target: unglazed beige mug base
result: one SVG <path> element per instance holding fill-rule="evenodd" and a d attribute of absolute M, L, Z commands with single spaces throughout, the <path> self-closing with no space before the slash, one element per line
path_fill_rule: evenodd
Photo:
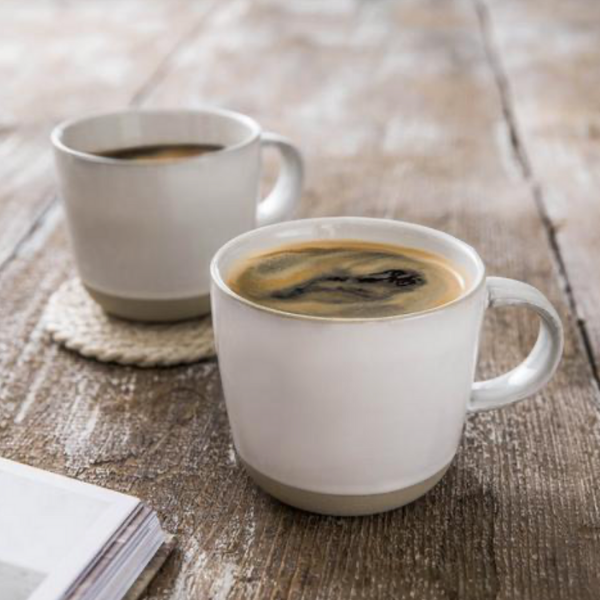
<path fill-rule="evenodd" d="M 151 322 L 174 322 L 204 316 L 210 313 L 210 294 L 175 300 L 154 300 L 125 298 L 104 293 L 84 284 L 85 288 L 90 295 L 103 309 L 107 314 L 129 320 Z"/>
<path fill-rule="evenodd" d="M 411 486 L 384 493 L 364 495 L 345 495 L 318 493 L 290 486 L 277 481 L 261 473 L 242 460 L 242 463 L 251 477 L 260 488 L 285 504 L 310 512 L 334 516 L 364 516 L 393 510 L 410 503 L 427 493 L 440 481 L 448 469 L 451 463 L 428 478 Z"/>

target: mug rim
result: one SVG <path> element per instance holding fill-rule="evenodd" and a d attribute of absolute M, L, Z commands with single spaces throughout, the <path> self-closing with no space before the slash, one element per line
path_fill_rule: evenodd
<path fill-rule="evenodd" d="M 265 312 L 279 317 L 309 321 L 344 324 L 359 323 L 384 322 L 400 320 L 411 320 L 421 318 L 455 306 L 470 298 L 475 294 L 485 285 L 486 275 L 485 265 L 478 252 L 471 246 L 457 237 L 437 229 L 405 221 L 381 218 L 346 216 L 338 217 L 323 217 L 293 220 L 274 224 L 254 229 L 239 235 L 225 243 L 215 254 L 210 263 L 211 282 L 221 291 L 234 300 L 253 309 Z M 420 311 L 380 317 L 327 317 L 294 313 L 279 310 L 256 303 L 236 293 L 223 279 L 218 264 L 224 255 L 234 246 L 252 236 L 270 230 L 284 228 L 299 222 L 309 225 L 313 225 L 341 222 L 370 225 L 386 223 L 398 224 L 420 232 L 426 235 L 443 239 L 455 245 L 473 258 L 477 268 L 477 274 L 469 289 L 454 299 L 444 304 Z"/>
<path fill-rule="evenodd" d="M 262 128 L 256 120 L 242 113 L 227 109 L 209 106 L 202 106 L 193 108 L 129 108 L 114 110 L 94 112 L 62 121 L 52 129 L 50 136 L 51 142 L 55 149 L 84 161 L 104 164 L 117 165 L 135 168 L 156 168 L 164 167 L 177 163 L 187 163 L 206 160 L 215 156 L 233 152 L 249 146 L 259 138 L 262 132 Z M 66 144 L 63 137 L 67 129 L 97 118 L 136 114 L 168 116 L 182 113 L 215 115 L 228 118 L 244 125 L 251 131 L 249 137 L 237 143 L 225 147 L 214 154 L 210 153 L 194 157 L 180 158 L 158 162 L 148 161 L 125 161 L 121 159 L 100 156 L 92 153 L 76 149 Z"/>

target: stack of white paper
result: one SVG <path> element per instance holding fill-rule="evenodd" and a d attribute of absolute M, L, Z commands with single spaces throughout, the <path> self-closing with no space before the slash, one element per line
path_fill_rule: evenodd
<path fill-rule="evenodd" d="M 168 539 L 161 529 L 157 515 L 136 498 L 29 467 L 0 458 L 0 600 L 117 600 L 122 599 Z M 160 565 L 154 560 L 153 566 L 156 571 Z"/>

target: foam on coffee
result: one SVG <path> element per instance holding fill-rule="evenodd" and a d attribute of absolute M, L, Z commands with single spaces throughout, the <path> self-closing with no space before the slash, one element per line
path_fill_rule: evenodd
<path fill-rule="evenodd" d="M 243 259 L 234 265 L 227 283 L 237 294 L 257 304 L 288 313 L 333 318 L 376 318 L 418 312 L 446 304 L 463 294 L 465 286 L 464 278 L 444 257 L 422 250 L 392 245 L 349 240 L 329 240 L 287 245 Z"/>

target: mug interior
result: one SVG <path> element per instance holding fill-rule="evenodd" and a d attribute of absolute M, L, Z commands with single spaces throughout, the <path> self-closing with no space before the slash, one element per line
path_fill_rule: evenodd
<path fill-rule="evenodd" d="M 68 122 L 58 126 L 52 134 L 52 142 L 61 150 L 75 154 L 83 154 L 86 158 L 107 161 L 116 160 L 89 154 L 122 148 L 160 144 L 211 144 L 225 146 L 226 150 L 248 144 L 260 135 L 260 129 L 257 123 L 250 118 L 234 112 L 217 109 L 203 110 L 130 110 L 96 115 Z"/>
<path fill-rule="evenodd" d="M 354 217 L 333 217 L 290 221 L 257 229 L 241 235 L 224 245 L 214 257 L 211 266 L 211 275 L 214 282 L 224 292 L 242 302 L 262 310 L 282 314 L 289 314 L 259 305 L 238 295 L 228 286 L 227 281 L 232 268 L 238 261 L 254 254 L 273 250 L 283 245 L 322 240 L 354 240 L 369 242 L 385 243 L 427 251 L 440 255 L 450 262 L 463 278 L 465 286 L 463 293 L 456 299 L 449 303 L 423 312 L 429 312 L 442 309 L 464 298 L 481 285 L 485 275 L 485 270 L 482 260 L 474 249 L 464 242 L 446 233 L 419 225 L 397 221 L 381 219 Z M 409 313 L 380 319 L 404 318 L 423 313 Z M 309 319 L 324 319 L 308 315 L 292 314 L 293 317 Z M 327 320 L 364 320 L 366 319 L 327 318 Z M 372 320 L 377 318 L 366 318 Z"/>

